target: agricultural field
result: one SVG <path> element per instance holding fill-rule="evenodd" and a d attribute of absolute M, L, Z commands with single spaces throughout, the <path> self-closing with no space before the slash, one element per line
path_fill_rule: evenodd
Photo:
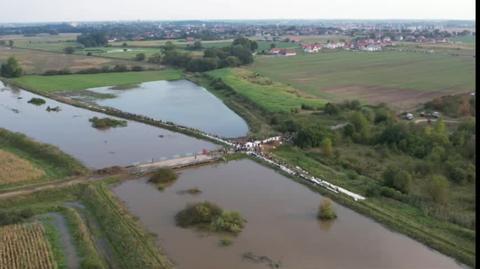
<path fill-rule="evenodd" d="M 0 184 L 5 183 L 11 183 L 20 182 L 28 180 L 35 180 L 40 178 L 45 175 L 44 171 L 34 166 L 28 161 L 15 155 L 15 154 L 0 149 L 0 163 L 2 164 L 0 167 Z"/>
<path fill-rule="evenodd" d="M 357 99 L 369 104 L 387 103 L 392 105 L 398 110 L 410 109 L 437 96 L 473 91 L 475 87 L 475 59 L 470 57 L 457 57 L 441 54 L 430 54 L 407 52 L 388 51 L 376 53 L 341 51 L 308 55 L 300 55 L 293 57 L 257 57 L 255 62 L 249 69 L 272 79 L 292 86 L 308 94 L 336 102 L 349 99 Z"/>
<path fill-rule="evenodd" d="M 0 168 L 0 189 L 22 186 L 31 184 L 56 180 L 61 180 L 68 176 L 77 175 L 82 175 L 87 173 L 86 168 L 76 160 L 53 146 L 34 141 L 20 133 L 14 133 L 4 129 L 0 128 L 0 161 L 2 165 Z"/>
<path fill-rule="evenodd" d="M 162 69 L 164 70 L 153 71 L 131 72 L 109 73 L 87 74 L 58 75 L 52 76 L 40 76 L 36 75 L 24 76 L 13 80 L 19 86 L 29 89 L 33 89 L 49 93 L 65 91 L 73 91 L 96 87 L 121 85 L 134 84 L 151 81 L 162 80 L 176 80 L 182 77 L 181 71 L 174 69 Z"/>
<path fill-rule="evenodd" d="M 28 49 L 12 48 L 0 46 L 0 62 L 4 62 L 10 57 L 15 57 L 19 62 L 26 74 L 41 74 L 49 70 L 61 70 L 68 69 L 73 72 L 90 68 L 100 68 L 105 66 L 112 67 L 116 65 L 125 65 L 130 67 L 137 65 L 147 68 L 158 69 L 159 65 L 148 64 L 144 62 L 136 62 L 106 58 L 77 55 L 73 55 Z"/>
<path fill-rule="evenodd" d="M 20 48 L 44 50 L 58 52 L 62 52 L 65 47 L 70 46 L 75 46 L 79 45 L 76 42 L 77 33 L 63 33 L 65 34 L 52 35 L 46 34 L 42 34 L 34 36 L 12 35 L 0 36 L 0 40 L 12 40 L 14 43 L 14 47 Z"/>
<path fill-rule="evenodd" d="M 327 43 L 327 41 L 338 41 L 343 40 L 347 41 L 351 40 L 351 37 L 342 35 L 304 35 L 300 36 L 284 36 L 281 38 L 291 38 L 295 37 L 295 38 L 299 37 L 301 42 L 306 43 L 316 43 L 314 42 L 323 43 Z"/>
<path fill-rule="evenodd" d="M 293 109 L 300 109 L 302 105 L 307 105 L 316 108 L 322 107 L 326 102 L 324 99 L 305 93 L 285 84 L 274 82 L 268 78 L 256 75 L 255 73 L 245 69 L 239 68 L 229 68 L 225 69 L 221 69 L 208 72 L 207 74 L 214 78 L 220 78 L 237 92 L 252 101 L 256 103 L 263 109 L 270 112 L 289 112 Z"/>
<path fill-rule="evenodd" d="M 51 247 L 45 235 L 45 231 L 41 223 L 37 222 L 30 223 L 11 225 L 0 227 L 0 268 L 5 269 L 29 269 L 43 269 L 58 268 L 53 258 Z"/>

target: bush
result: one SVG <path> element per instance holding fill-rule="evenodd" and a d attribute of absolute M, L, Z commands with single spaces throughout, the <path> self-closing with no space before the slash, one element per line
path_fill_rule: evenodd
<path fill-rule="evenodd" d="M 139 61 L 143 61 L 147 58 L 146 57 L 145 53 L 139 53 L 135 56 L 134 60 Z"/>
<path fill-rule="evenodd" d="M 155 172 L 150 178 L 148 181 L 156 185 L 158 189 L 162 190 L 166 187 L 172 184 L 178 177 L 178 175 L 170 168 L 160 168 L 155 171 Z"/>
<path fill-rule="evenodd" d="M 123 120 L 118 120 L 106 117 L 104 118 L 93 117 L 88 120 L 92 123 L 92 127 L 99 129 L 107 129 L 112 127 L 114 128 L 119 127 L 123 127 L 127 126 L 127 121 Z"/>
<path fill-rule="evenodd" d="M 447 202 L 448 198 L 448 185 L 449 187 L 448 181 L 446 178 L 440 175 L 434 175 L 428 180 L 425 191 L 426 191 L 427 195 L 431 198 L 433 202 L 440 204 L 444 204 Z"/>
<path fill-rule="evenodd" d="M 175 219 L 178 226 L 183 227 L 190 227 L 194 226 L 198 228 L 204 229 L 216 232 L 224 232 L 238 234 L 243 228 L 246 222 L 238 212 L 228 211 L 224 211 L 218 206 L 212 203 L 206 201 L 200 203 L 192 204 L 188 204 L 185 209 L 177 213 Z"/>
<path fill-rule="evenodd" d="M 389 187 L 392 187 L 404 193 L 408 194 L 412 188 L 412 184 L 413 184 L 411 175 L 406 171 L 395 167 L 389 166 L 385 171 L 383 174 L 384 184 Z"/>
<path fill-rule="evenodd" d="M 0 213 L 0 226 L 14 224 L 22 222 L 28 219 L 34 215 L 34 212 L 30 209 L 22 209 L 24 210 L 19 210 L 5 211 L 1 210 Z"/>
<path fill-rule="evenodd" d="M 324 198 L 321 203 L 319 207 L 317 215 L 318 219 L 323 220 L 331 220 L 337 218 L 337 216 L 335 212 L 332 207 L 332 201 L 328 198 Z"/>
<path fill-rule="evenodd" d="M 36 98 L 34 97 L 32 98 L 27 102 L 35 105 L 42 105 L 46 103 L 46 101 L 45 100 L 41 98 Z"/>

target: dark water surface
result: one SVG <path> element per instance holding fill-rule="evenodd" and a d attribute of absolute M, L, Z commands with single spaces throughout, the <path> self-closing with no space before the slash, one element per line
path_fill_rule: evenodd
<path fill-rule="evenodd" d="M 321 222 L 316 219 L 316 214 L 321 198 L 319 194 L 311 191 L 306 187 L 250 160 L 241 160 L 227 163 L 182 170 L 178 181 L 172 186 L 161 192 L 143 180 L 127 181 L 113 188 L 114 193 L 122 200 L 133 214 L 138 217 L 148 230 L 158 235 L 158 241 L 169 257 L 182 269 L 269 268 L 267 263 L 255 263 L 242 259 L 242 254 L 248 252 L 282 262 L 280 268 L 302 269 L 337 268 L 363 268 L 368 269 L 405 268 L 438 269 L 461 268 L 454 260 L 431 249 L 405 236 L 387 229 L 374 221 L 338 204 L 333 205 L 339 219 L 329 223 Z M 222 236 L 216 235 L 209 235 L 188 229 L 177 228 L 174 223 L 174 215 L 188 203 L 206 200 L 216 203 L 225 209 L 239 211 L 248 222 L 240 235 L 233 239 L 233 245 L 221 248 L 218 243 Z M 203 192 L 198 195 L 179 194 L 176 192 L 197 187 Z"/>
<path fill-rule="evenodd" d="M 58 146 L 62 150 L 76 158 L 91 168 L 101 168 L 114 165 L 127 165 L 137 162 L 151 161 L 152 159 L 169 158 L 178 155 L 199 152 L 203 149 L 213 149 L 218 147 L 214 144 L 156 127 L 128 120 L 128 126 L 121 128 L 112 128 L 108 130 L 99 130 L 91 127 L 90 118 L 95 116 L 100 117 L 106 117 L 106 115 L 71 106 L 21 90 L 16 90 L 5 87 L 0 81 L 0 127 L 13 131 L 23 133 L 36 140 Z M 47 101 L 45 105 L 38 106 L 27 103 L 32 97 L 38 97 Z M 46 112 L 46 106 L 54 107 L 61 106 L 61 112 Z"/>
<path fill-rule="evenodd" d="M 117 98 L 103 99 L 97 99 L 96 103 L 103 106 L 107 106 L 119 109 L 128 112 L 147 116 L 159 120 L 170 121 L 182 125 L 195 128 L 211 134 L 229 138 L 238 137 L 246 135 L 248 131 L 248 127 L 245 121 L 239 116 L 232 111 L 220 100 L 204 88 L 186 80 L 179 80 L 177 81 L 156 81 L 143 83 L 136 87 L 130 89 L 120 90 L 114 90 L 109 87 L 92 88 L 87 90 L 99 93 L 114 94 Z"/>

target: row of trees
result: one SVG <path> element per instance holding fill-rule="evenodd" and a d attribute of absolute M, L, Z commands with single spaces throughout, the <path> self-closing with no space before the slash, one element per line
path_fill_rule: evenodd
<path fill-rule="evenodd" d="M 103 32 L 90 32 L 88 33 L 84 33 L 78 36 L 77 37 L 77 42 L 81 44 L 85 47 L 95 47 L 104 46 L 108 44 L 108 40 L 105 33 Z"/>

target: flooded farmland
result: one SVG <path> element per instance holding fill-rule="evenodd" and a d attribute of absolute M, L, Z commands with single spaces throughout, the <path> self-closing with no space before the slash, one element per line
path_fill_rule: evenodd
<path fill-rule="evenodd" d="M 279 262 L 282 268 L 316 269 L 321 268 L 420 268 L 445 269 L 462 267 L 453 260 L 405 236 L 387 229 L 383 226 L 345 207 L 334 204 L 338 219 L 333 222 L 321 222 L 316 219 L 316 215 L 321 196 L 302 185 L 248 159 L 182 170 L 179 178 L 174 185 L 161 192 L 146 182 L 146 179 L 127 181 L 113 188 L 113 192 L 124 202 L 132 214 L 138 217 L 150 232 L 157 234 L 158 243 L 177 266 L 184 269 L 205 268 L 269 268 L 265 260 Z M 233 245 L 225 247 L 219 246 L 219 241 L 223 236 L 210 234 L 177 227 L 174 221 L 174 215 L 190 202 L 206 201 L 214 202 L 227 210 L 237 210 L 247 221 L 246 227 L 233 241 Z M 241 257 L 247 252 L 257 256 L 269 257 L 256 262 Z M 201 193 L 196 195 L 178 193 L 194 187 L 200 188 Z"/>
<path fill-rule="evenodd" d="M 128 112 L 147 116 L 159 120 L 170 121 L 182 125 L 195 128 L 211 134 L 229 138 L 238 137 L 246 135 L 248 131 L 248 127 L 246 123 L 243 119 L 228 108 L 223 102 L 203 88 L 187 80 L 180 80 L 178 81 L 156 81 L 143 83 L 128 89 L 112 89 L 108 87 L 93 88 L 88 90 L 98 93 L 115 95 L 115 98 L 100 99 L 96 100 L 96 104 L 116 108 Z"/>
<path fill-rule="evenodd" d="M 163 129 L 132 121 L 128 121 L 127 127 L 99 130 L 91 127 L 89 119 L 95 116 L 100 117 L 106 117 L 106 115 L 71 106 L 21 90 L 13 89 L 6 87 L 0 82 L 0 127 L 16 132 L 20 132 L 38 141 L 58 146 L 60 149 L 78 159 L 90 168 L 101 168 L 114 165 L 127 165 L 138 162 L 143 162 L 198 152 L 204 149 L 211 149 L 218 148 L 215 144 Z M 37 97 L 46 100 L 45 104 L 38 106 L 27 102 L 33 97 Z M 59 106 L 61 111 L 57 112 L 51 111 L 46 111 L 47 106 L 54 107 Z"/>

